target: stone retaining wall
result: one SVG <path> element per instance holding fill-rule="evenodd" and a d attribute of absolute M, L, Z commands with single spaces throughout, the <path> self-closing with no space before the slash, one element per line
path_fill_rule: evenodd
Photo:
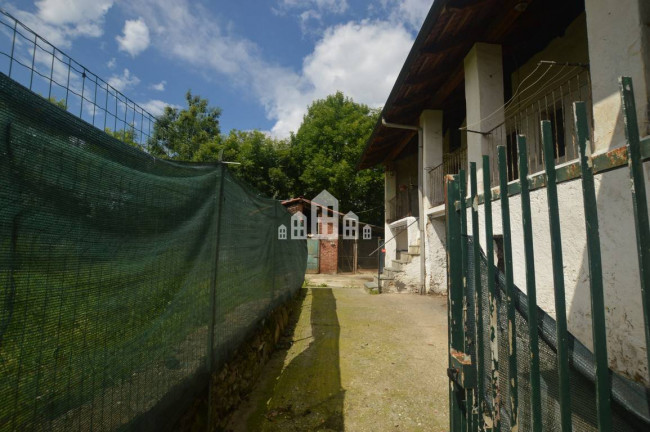
<path fill-rule="evenodd" d="M 251 391 L 258 380 L 264 366 L 275 349 L 284 347 L 281 341 L 282 334 L 289 328 L 291 312 L 304 295 L 304 290 L 298 290 L 295 296 L 282 305 L 273 310 L 258 326 L 251 336 L 239 347 L 219 371 L 211 375 L 210 383 L 212 391 L 211 424 L 210 430 L 219 431 L 224 429 L 230 418 L 241 402 Z M 208 422 L 207 407 L 208 403 L 206 391 L 202 396 L 197 398 L 174 430 L 185 431 L 206 431 Z"/>

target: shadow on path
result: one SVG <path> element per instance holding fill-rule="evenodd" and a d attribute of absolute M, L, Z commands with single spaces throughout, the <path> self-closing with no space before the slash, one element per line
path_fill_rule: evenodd
<path fill-rule="evenodd" d="M 237 431 L 344 431 L 343 407 L 345 391 L 341 387 L 339 343 L 340 329 L 337 313 L 337 304 L 331 288 L 310 288 L 307 292 L 302 305 L 293 337 L 293 346 L 287 351 L 277 351 L 263 371 L 264 375 L 257 390 L 252 395 L 248 406 L 234 418 L 230 426 L 230 430 Z"/>

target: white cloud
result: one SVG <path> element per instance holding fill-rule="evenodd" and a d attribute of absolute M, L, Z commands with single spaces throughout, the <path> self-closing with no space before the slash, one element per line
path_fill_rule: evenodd
<path fill-rule="evenodd" d="M 270 8 L 275 14 L 280 15 L 294 14 L 298 20 L 303 34 L 319 34 L 322 30 L 322 20 L 325 15 L 343 15 L 349 8 L 348 0 L 277 0 L 277 6 Z"/>
<path fill-rule="evenodd" d="M 119 46 L 119 50 L 128 52 L 133 57 L 134 57 L 146 49 L 150 43 L 149 29 L 143 19 L 141 18 L 135 20 L 126 20 L 123 29 L 123 35 L 115 37 Z"/>
<path fill-rule="evenodd" d="M 165 80 L 164 80 L 159 83 L 150 85 L 150 89 L 157 91 L 161 91 L 161 92 L 165 90 L 166 82 Z"/>
<path fill-rule="evenodd" d="M 169 106 L 173 108 L 180 109 L 181 107 L 177 105 L 167 103 L 161 100 L 156 99 L 152 99 L 147 102 L 138 104 L 143 108 L 150 113 L 155 116 L 159 116 L 163 113 L 166 106 Z"/>
<path fill-rule="evenodd" d="M 110 85 L 120 92 L 123 92 L 128 89 L 137 86 L 140 82 L 139 78 L 131 74 L 129 70 L 125 68 L 123 71 L 122 75 L 114 75 L 109 78 L 108 83 Z"/>
<path fill-rule="evenodd" d="M 313 52 L 304 59 L 300 80 L 308 90 L 296 93 L 287 90 L 289 83 L 277 82 L 278 87 L 277 96 L 269 110 L 270 117 L 278 119 L 272 131 L 275 135 L 286 136 L 291 131 L 295 131 L 300 124 L 307 107 L 314 99 L 322 98 L 339 90 L 357 101 L 376 107 L 382 106 L 389 93 L 412 43 L 411 35 L 402 27 L 381 21 L 363 21 L 359 23 L 352 22 L 328 29 L 323 37 L 316 45 Z"/>
<path fill-rule="evenodd" d="M 113 0 L 40 0 L 35 3 L 36 12 L 32 13 L 17 9 L 11 5 L 5 5 L 9 11 L 28 26 L 55 45 L 61 48 L 66 48 L 70 46 L 72 40 L 78 37 L 100 37 L 103 33 L 104 17 L 113 4 Z"/>
<path fill-rule="evenodd" d="M 152 43 L 161 53 L 216 80 L 225 80 L 256 98 L 266 110 L 267 118 L 274 122 L 271 133 L 282 138 L 298 128 L 309 104 L 316 98 L 321 98 L 340 90 L 358 102 L 377 107 L 384 103 L 412 44 L 412 34 L 402 24 L 385 21 L 373 21 L 349 22 L 326 30 L 310 55 L 305 58 L 299 70 L 290 69 L 264 59 L 257 46 L 250 41 L 233 33 L 228 27 L 220 24 L 219 19 L 198 4 L 189 4 L 188 0 L 132 0 L 129 4 L 133 12 L 143 16 L 152 34 Z"/>
<path fill-rule="evenodd" d="M 349 7 L 347 0 L 279 0 L 277 9 L 275 10 L 284 11 L 294 9 L 306 10 L 315 9 L 319 11 L 325 11 L 330 13 L 339 14 L 346 12 Z"/>
<path fill-rule="evenodd" d="M 110 69 L 114 69 L 116 65 L 116 60 L 113 56 L 107 63 L 106 66 Z"/>
<path fill-rule="evenodd" d="M 388 12 L 391 21 L 400 23 L 414 31 L 419 31 L 433 3 L 433 0 L 401 0 L 396 4 L 391 0 L 380 0 L 384 10 Z"/>
<path fill-rule="evenodd" d="M 38 10 L 38 15 L 46 22 L 57 25 L 66 24 L 75 24 L 100 21 L 113 4 L 113 0 L 40 0 L 35 3 Z"/>

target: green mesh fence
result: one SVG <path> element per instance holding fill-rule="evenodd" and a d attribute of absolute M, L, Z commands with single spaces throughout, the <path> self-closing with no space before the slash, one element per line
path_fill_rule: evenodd
<path fill-rule="evenodd" d="M 598 431 L 596 413 L 595 364 L 593 353 L 569 333 L 568 341 L 570 372 L 572 422 L 574 431 Z M 542 405 L 542 422 L 544 431 L 561 431 L 558 378 L 556 324 L 554 319 L 538 307 L 538 318 L 540 373 Z M 613 424 L 613 431 L 650 431 L 650 401 L 646 388 L 611 371 Z M 515 299 L 516 317 L 515 322 L 517 353 L 518 397 L 518 431 L 532 431 L 531 414 L 529 358 L 530 354 L 528 329 L 527 296 L 515 286 Z M 496 302 L 497 316 L 496 335 L 498 342 L 499 376 L 498 385 L 501 431 L 510 431 L 511 406 L 510 381 L 508 362 L 508 329 L 505 275 L 497 270 L 496 285 Z M 479 265 L 481 269 L 482 300 L 484 323 L 489 323 L 489 296 L 487 286 L 487 259 L 482 252 L 477 258 L 473 256 L 473 237 L 466 237 L 463 241 L 467 242 L 468 268 L 463 271 L 467 278 L 466 293 L 467 311 L 475 311 L 474 292 L 474 266 Z M 493 412 L 495 400 L 491 381 L 492 357 L 490 349 L 490 325 L 484 325 L 478 336 L 484 340 L 484 351 L 478 354 L 484 357 L 485 394 L 480 398 L 487 402 L 487 412 Z M 475 325 L 473 313 L 468 313 L 466 326 L 473 341 L 477 340 L 473 330 Z"/>
<path fill-rule="evenodd" d="M 76 430 L 155 429 L 170 428 L 198 392 L 206 391 L 208 370 L 218 367 L 269 311 L 290 297 L 303 282 L 307 254 L 305 241 L 276 239 L 279 224 L 289 226 L 290 216 L 277 201 L 260 197 L 256 192 L 230 175 L 223 165 L 184 164 L 155 159 L 112 138 L 0 74 L 0 430 Z"/>

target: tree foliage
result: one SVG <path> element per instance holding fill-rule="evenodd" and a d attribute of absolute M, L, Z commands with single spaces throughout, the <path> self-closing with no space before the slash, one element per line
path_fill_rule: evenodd
<path fill-rule="evenodd" d="M 381 223 L 383 196 L 383 172 L 379 169 L 357 171 L 356 166 L 378 116 L 378 111 L 357 103 L 338 92 L 323 99 L 315 101 L 310 106 L 297 133 L 291 137 L 291 149 L 294 161 L 299 173 L 294 190 L 299 190 L 305 197 L 312 197 L 318 194 L 322 189 L 326 189 L 339 199 L 339 208 L 345 211 L 351 210 L 358 214 L 363 221 Z"/>
<path fill-rule="evenodd" d="M 131 146 L 137 148 L 142 149 L 140 145 L 137 141 L 137 136 L 135 131 L 133 127 L 125 129 L 112 131 L 109 127 L 105 128 L 105 132 L 109 135 Z"/>
<path fill-rule="evenodd" d="M 380 168 L 357 172 L 356 166 L 379 113 L 365 105 L 356 103 L 339 92 L 311 103 L 298 131 L 287 140 L 275 139 L 259 131 L 243 131 L 233 130 L 227 135 L 221 135 L 219 121 L 221 110 L 211 106 L 207 100 L 188 92 L 186 96 L 187 107 L 182 109 L 167 107 L 155 124 L 152 136 L 148 143 L 149 151 L 156 156 L 180 160 L 208 162 L 218 161 L 221 156 L 226 161 L 240 163 L 231 167 L 232 172 L 244 181 L 254 186 L 263 194 L 280 199 L 301 196 L 312 198 L 325 188 L 340 200 L 339 208 L 345 212 L 351 210 L 358 214 L 362 220 L 378 224 L 382 222 L 383 184 L 383 174 Z"/>
<path fill-rule="evenodd" d="M 194 95 L 189 90 L 186 94 L 187 108 L 182 109 L 166 106 L 162 115 L 157 118 L 149 145 L 150 151 L 157 156 L 169 156 L 174 159 L 190 161 L 198 161 L 198 155 L 202 147 L 209 146 L 212 141 L 219 139 L 220 131 L 219 118 L 221 114 L 221 108 L 211 107 L 208 100 Z"/>

